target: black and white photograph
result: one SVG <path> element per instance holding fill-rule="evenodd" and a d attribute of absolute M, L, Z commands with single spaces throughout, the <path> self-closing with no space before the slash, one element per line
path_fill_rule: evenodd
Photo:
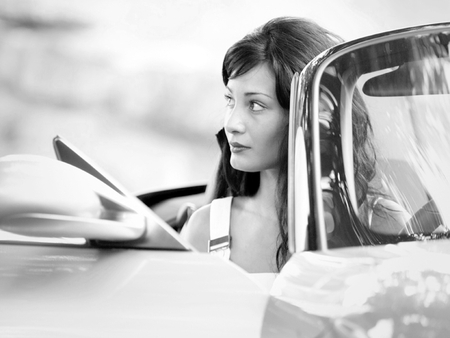
<path fill-rule="evenodd" d="M 359 338 L 450 338 L 450 2 L 446 0 L 278 0 L 165 0 L 0 0 L 0 338 L 164 337 Z"/>

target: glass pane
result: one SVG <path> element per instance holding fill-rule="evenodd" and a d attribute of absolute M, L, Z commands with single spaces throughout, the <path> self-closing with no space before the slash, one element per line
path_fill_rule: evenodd
<path fill-rule="evenodd" d="M 322 165 L 325 217 L 330 247 L 377 244 L 447 237 L 450 224 L 450 209 L 446 207 L 450 185 L 450 113 L 450 93 L 449 89 L 450 59 L 448 54 L 449 34 L 434 33 L 425 35 L 385 42 L 364 48 L 342 56 L 329 66 L 322 79 L 320 114 L 321 124 Z M 346 128 L 346 117 L 351 115 L 351 128 Z M 353 145 L 345 145 L 349 135 Z"/>
<path fill-rule="evenodd" d="M 411 233 L 431 233 L 441 226 L 441 230 L 447 230 L 445 226 L 450 219 L 449 208 L 445 207 L 450 186 L 450 154 L 448 150 L 450 145 L 450 138 L 447 131 L 450 126 L 449 116 L 448 112 L 450 108 L 450 94 L 444 93 L 405 96 L 379 97 L 364 95 L 364 99 L 366 103 L 372 124 L 377 157 L 377 178 L 382 187 L 404 210 L 399 217 L 403 219 L 416 214 L 417 222 L 410 221 L 405 228 L 399 221 L 399 228 L 387 227 L 387 223 L 382 221 L 377 217 L 373 217 L 371 221 L 372 229 L 384 233 L 406 232 Z M 448 58 L 442 59 L 423 59 L 422 72 L 433 72 L 439 69 L 450 71 L 450 62 Z M 435 86 L 434 82 L 426 83 L 418 83 L 417 86 Z M 366 79 L 362 76 L 358 82 L 358 87 L 362 87 Z M 382 211 L 375 202 L 374 206 L 374 216 L 377 210 Z M 416 90 L 422 91 L 423 87 Z M 446 80 L 445 85 L 449 86 Z M 408 214 L 404 215 L 405 210 Z"/>

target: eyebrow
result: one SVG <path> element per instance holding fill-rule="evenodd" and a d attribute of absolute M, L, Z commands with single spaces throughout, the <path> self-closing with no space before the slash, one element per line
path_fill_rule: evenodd
<path fill-rule="evenodd" d="M 267 94 L 260 92 L 247 92 L 243 94 L 245 95 L 243 96 L 249 97 L 247 96 L 258 95 L 262 95 L 267 97 L 271 99 L 273 99 L 273 97 Z M 234 92 L 227 86 L 225 86 L 226 89 L 232 93 Z"/>

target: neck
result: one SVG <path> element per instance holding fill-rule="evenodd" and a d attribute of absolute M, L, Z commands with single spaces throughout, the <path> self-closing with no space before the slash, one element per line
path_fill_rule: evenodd
<path fill-rule="evenodd" d="M 268 211 L 276 211 L 276 200 L 278 177 L 278 170 L 268 170 L 260 172 L 260 185 L 255 197 L 259 204 L 263 209 L 261 210 Z"/>

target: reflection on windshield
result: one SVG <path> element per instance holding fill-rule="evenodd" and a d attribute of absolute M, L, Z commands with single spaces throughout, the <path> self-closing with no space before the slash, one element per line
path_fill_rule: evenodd
<path fill-rule="evenodd" d="M 409 234 L 420 233 L 444 232 L 448 230 L 445 224 L 450 224 L 450 210 L 445 206 L 450 185 L 450 172 L 445 168 L 450 168 L 450 155 L 448 151 L 450 144 L 450 124 L 448 111 L 450 111 L 450 94 L 441 95 L 426 95 L 386 97 L 364 97 L 371 117 L 377 149 L 378 164 L 380 168 L 380 180 L 383 186 L 410 215 L 417 215 L 411 221 L 407 222 L 403 231 Z M 436 60 L 428 60 L 424 64 L 423 71 L 433 71 Z M 422 87 L 427 84 L 420 81 L 417 91 L 428 92 Z M 391 233 L 391 229 L 380 227 L 379 231 Z"/>
<path fill-rule="evenodd" d="M 450 62 L 448 50 L 449 40 L 433 35 L 418 38 L 388 42 L 392 55 L 386 56 L 386 44 L 372 46 L 349 55 L 343 55 L 348 59 L 337 60 L 327 68 L 340 73 L 331 85 L 330 75 L 332 71 L 326 72 L 322 79 L 320 118 L 326 117 L 326 123 L 321 123 L 322 185 L 328 241 L 330 247 L 392 243 L 400 241 L 450 237 L 450 210 L 447 206 L 450 190 L 450 93 Z M 345 159 L 345 137 L 344 114 L 352 114 L 353 162 L 357 208 L 352 207 L 351 196 L 351 187 L 348 183 Z M 363 110 L 368 114 L 368 121 L 358 120 L 358 109 Z M 364 186 L 364 180 L 357 180 L 361 173 L 361 164 L 368 185 Z M 372 162 L 370 148 L 373 144 L 376 161 Z M 363 137 L 357 135 L 362 129 L 368 134 Z M 333 96 L 335 105 L 325 104 L 332 101 L 327 96 Z M 353 97 L 351 105 L 345 97 L 349 95 Z M 358 147 L 363 149 L 358 155 Z M 369 125 L 362 128 L 363 123 Z"/>

